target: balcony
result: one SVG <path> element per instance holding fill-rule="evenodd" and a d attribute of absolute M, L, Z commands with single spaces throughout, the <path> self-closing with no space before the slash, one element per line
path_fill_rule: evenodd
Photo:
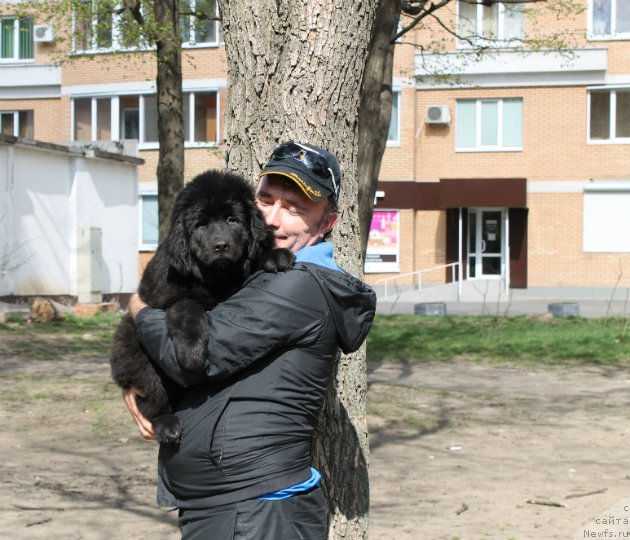
<path fill-rule="evenodd" d="M 605 82 L 608 59 L 608 52 L 606 48 L 585 48 L 569 50 L 562 52 L 548 50 L 527 52 L 519 51 L 490 51 L 479 57 L 474 51 L 460 51 L 442 54 L 416 54 L 415 62 L 416 88 L 453 88 L 453 83 L 457 86 L 492 87 L 580 85 L 601 84 Z M 451 80 L 443 80 L 445 75 Z"/>
<path fill-rule="evenodd" d="M 23 99 L 46 98 L 59 98 L 61 95 L 61 68 L 58 66 L 47 65 L 25 64 L 18 65 L 12 64 L 0 64 L 0 99 Z"/>

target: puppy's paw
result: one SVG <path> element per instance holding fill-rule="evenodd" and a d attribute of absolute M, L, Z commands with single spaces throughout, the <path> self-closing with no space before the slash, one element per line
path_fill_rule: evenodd
<path fill-rule="evenodd" d="M 275 248 L 263 253 L 259 259 L 259 268 L 270 273 L 284 272 L 290 270 L 295 265 L 295 255 L 290 250 L 283 248 Z"/>
<path fill-rule="evenodd" d="M 167 330 L 173 341 L 177 360 L 182 368 L 191 371 L 203 371 L 207 355 L 208 333 L 209 335 L 207 315 L 203 307 L 195 301 L 190 299 L 182 299 L 167 310 Z"/>
<path fill-rule="evenodd" d="M 171 414 L 159 416 L 153 419 L 152 423 L 157 441 L 163 444 L 180 444 L 183 432 L 181 424 L 177 416 Z"/>

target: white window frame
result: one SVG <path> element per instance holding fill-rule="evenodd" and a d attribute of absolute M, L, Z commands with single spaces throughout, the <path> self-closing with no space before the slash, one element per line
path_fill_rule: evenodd
<path fill-rule="evenodd" d="M 196 42 L 195 27 L 193 23 L 193 17 L 190 17 L 190 26 L 189 30 L 190 34 L 190 40 L 186 42 L 182 41 L 182 48 L 205 48 L 218 47 L 223 42 L 220 21 L 214 21 L 216 28 L 216 40 L 211 42 Z M 190 0 L 191 8 L 195 9 L 197 0 Z M 215 1 L 215 10 L 218 15 L 219 12 L 218 1 Z"/>
<path fill-rule="evenodd" d="M 19 115 L 18 111 L 14 111 L 8 110 L 9 111 L 1 110 L 0 112 L 0 116 L 11 115 L 13 116 L 13 134 L 11 134 L 15 137 L 19 137 Z"/>
<path fill-rule="evenodd" d="M 191 135 L 185 134 L 185 148 L 195 148 L 216 147 L 219 145 L 220 135 L 220 120 L 221 116 L 220 99 L 220 93 L 219 89 L 202 90 L 196 89 L 192 91 L 184 91 L 184 100 L 188 95 L 189 103 L 189 122 L 188 127 Z M 215 133 L 215 142 L 199 141 L 194 141 L 195 125 L 195 100 L 197 94 L 207 94 L 213 92 L 216 94 L 217 110 L 217 117 Z"/>
<path fill-rule="evenodd" d="M 594 34 L 593 27 L 594 29 L 593 19 L 594 15 L 593 0 L 588 0 L 588 5 L 587 9 L 588 13 L 587 22 L 587 39 L 591 41 L 630 40 L 630 32 L 626 32 L 616 33 L 616 23 L 617 3 L 621 1 L 628 1 L 626 0 L 611 0 L 611 30 L 609 34 Z"/>
<path fill-rule="evenodd" d="M 119 128 L 119 137 L 122 137 L 122 129 L 124 125 L 125 118 L 125 114 L 123 113 L 129 112 L 136 112 L 139 119 L 140 113 L 140 107 L 135 108 L 133 107 L 127 107 L 122 109 L 122 115 L 121 120 L 119 123 L 120 127 Z M 138 126 L 138 133 L 140 133 L 140 126 Z M 125 133 L 125 137 L 126 139 L 126 135 Z"/>
<path fill-rule="evenodd" d="M 34 41 L 32 45 L 33 53 L 33 58 L 24 58 L 26 59 L 19 58 L 20 51 L 19 50 L 19 40 L 20 34 L 19 21 L 24 17 L 12 16 L 0 16 L 0 39 L 2 39 L 2 21 L 9 19 L 14 20 L 14 31 L 13 42 L 14 56 L 11 58 L 0 58 L 0 64 L 30 63 L 34 63 Z M 33 32 L 31 32 L 31 39 L 33 39 Z"/>
<path fill-rule="evenodd" d="M 144 196 L 153 196 L 157 197 L 158 193 L 155 189 L 150 191 L 139 192 L 138 197 L 138 247 L 139 251 L 153 251 L 157 250 L 158 243 L 150 244 L 143 243 L 143 214 Z M 159 222 L 158 224 L 158 230 L 159 228 Z"/>
<path fill-rule="evenodd" d="M 626 86 L 612 86 L 608 87 L 588 88 L 587 97 L 587 129 L 586 133 L 587 139 L 587 144 L 594 145 L 625 144 L 630 144 L 630 137 L 616 137 L 616 105 L 617 107 L 616 93 L 618 89 L 626 91 L 630 91 L 630 87 Z M 610 91 L 610 130 L 608 139 L 591 139 L 591 96 L 593 91 Z"/>
<path fill-rule="evenodd" d="M 21 128 L 20 119 L 20 113 L 25 112 L 27 113 L 30 112 L 32 113 L 33 125 L 32 127 L 34 132 L 34 110 L 31 109 L 27 110 L 0 110 L 0 116 L 9 115 L 13 115 L 13 137 L 20 137 L 20 126 Z"/>
<path fill-rule="evenodd" d="M 399 88 L 392 88 L 392 105 L 395 98 L 397 101 L 397 126 L 398 126 L 396 139 L 387 139 L 386 143 L 386 147 L 401 147 L 401 91 Z M 389 126 L 388 128 L 388 138 L 389 136 Z M 391 126 L 391 120 L 390 123 Z"/>
<path fill-rule="evenodd" d="M 516 47 L 522 44 L 522 40 L 516 39 L 505 39 L 505 12 L 506 8 L 504 2 L 498 3 L 498 34 L 496 38 L 487 38 L 482 35 L 480 31 L 483 27 L 483 6 L 480 2 L 476 6 L 475 34 L 471 40 L 473 44 L 461 40 L 456 37 L 456 47 L 459 49 L 470 49 L 475 47 L 479 44 L 489 47 L 505 48 L 508 47 Z M 456 15 L 457 35 L 460 35 L 459 20 L 459 14 L 461 1 L 457 0 Z M 523 35 L 525 23 L 523 18 Z"/>
<path fill-rule="evenodd" d="M 94 16 L 92 20 L 92 41 L 89 47 L 83 50 L 78 50 L 76 40 L 73 36 L 72 43 L 72 50 L 73 54 L 80 55 L 85 54 L 89 55 L 103 53 L 109 53 L 114 51 L 133 52 L 141 50 L 152 51 L 155 47 L 142 46 L 128 47 L 124 47 L 121 42 L 121 26 L 122 14 L 112 14 L 112 45 L 109 47 L 98 47 L 97 42 L 97 34 L 96 29 L 98 25 L 97 19 Z M 223 44 L 221 26 L 219 21 L 215 21 L 217 28 L 215 41 L 198 43 L 193 41 L 193 37 L 195 32 L 194 26 L 191 21 L 190 33 L 191 37 L 191 41 L 181 43 L 183 48 L 215 48 Z M 75 34 L 77 21 L 75 12 L 72 13 L 72 23 L 73 35 Z M 94 0 L 86 0 L 86 3 L 91 2 L 93 7 L 95 4 Z M 191 4 L 195 6 L 196 0 L 191 0 Z M 217 3 L 216 9 L 218 14 L 219 8 Z"/>
<path fill-rule="evenodd" d="M 220 89 L 216 88 L 202 89 L 184 90 L 184 99 L 189 99 L 189 124 L 190 138 L 185 134 L 184 148 L 209 148 L 218 147 L 220 139 L 221 122 Z M 75 142 L 75 99 L 90 99 L 91 131 L 89 140 L 96 140 L 97 130 L 97 99 L 111 99 L 111 118 L 110 122 L 111 134 L 111 140 L 116 141 L 120 139 L 120 96 L 137 96 L 139 100 L 139 131 L 138 150 L 154 150 L 159 149 L 159 143 L 155 141 L 145 142 L 145 97 L 154 97 L 155 93 L 112 94 L 95 96 L 91 95 L 71 95 L 71 140 Z M 215 92 L 217 104 L 215 141 L 196 141 L 190 140 L 194 135 L 194 98 L 195 94 L 206 94 Z"/>
<path fill-rule="evenodd" d="M 456 114 L 460 113 L 458 112 L 460 102 L 475 102 L 475 147 L 457 147 L 457 133 L 455 138 L 456 152 L 519 152 L 523 150 L 523 145 L 516 147 L 508 147 L 502 145 L 503 137 L 503 105 L 505 100 L 520 100 L 523 104 L 523 98 L 482 98 L 478 99 L 462 99 L 456 101 Z M 482 125 L 481 121 L 482 109 L 482 103 L 495 102 L 498 104 L 497 109 L 497 139 L 501 144 L 490 146 L 485 146 L 481 145 Z M 524 134 L 524 110 L 522 109 L 521 122 L 521 141 L 523 144 Z M 456 129 L 458 129 L 458 124 L 456 118 Z"/>
<path fill-rule="evenodd" d="M 91 43 L 86 49 L 78 50 L 75 35 L 76 34 L 77 22 L 76 12 L 73 9 L 72 18 L 72 31 L 73 35 L 72 40 L 72 50 L 73 54 L 92 54 L 96 53 L 109 52 L 113 50 L 117 50 L 116 46 L 118 41 L 119 32 L 117 28 L 117 24 L 119 16 L 115 14 L 112 17 L 112 47 L 98 47 L 97 42 L 97 33 L 96 31 L 98 24 L 97 18 L 93 17 L 91 21 L 92 30 Z M 91 4 L 93 9 L 95 4 L 95 0 L 84 0 L 83 3 L 87 4 Z"/>

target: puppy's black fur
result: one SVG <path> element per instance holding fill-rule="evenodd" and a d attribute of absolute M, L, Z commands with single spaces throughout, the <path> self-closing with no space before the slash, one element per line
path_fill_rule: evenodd
<path fill-rule="evenodd" d="M 285 271 L 294 264 L 294 256 L 287 249 L 273 249 L 273 237 L 255 203 L 253 191 L 244 178 L 228 172 L 207 171 L 189 182 L 178 195 L 173 209 L 170 231 L 145 269 L 138 291 L 141 298 L 152 307 L 167 310 L 167 329 L 174 343 L 177 360 L 181 367 L 189 371 L 202 370 L 205 362 L 208 338 L 208 321 L 205 313 L 237 291 L 252 272 L 260 268 L 270 272 Z M 136 397 L 140 412 L 151 421 L 158 441 L 164 443 L 178 443 L 182 436 L 181 426 L 172 409 L 182 390 L 152 363 L 138 342 L 133 320 L 128 314 L 122 321 L 115 334 L 110 359 L 113 380 L 123 388 L 136 387 L 145 397 Z"/>

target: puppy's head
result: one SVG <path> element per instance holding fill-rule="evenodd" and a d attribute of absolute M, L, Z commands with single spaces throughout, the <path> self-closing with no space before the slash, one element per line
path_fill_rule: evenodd
<path fill-rule="evenodd" d="M 261 251 L 272 247 L 273 238 L 268 231 L 261 214 L 255 204 L 252 187 L 241 177 L 235 174 L 217 171 L 208 171 L 198 176 L 186 185 L 177 198 L 173 212 L 171 228 L 168 239 L 169 262 L 179 274 L 191 276 L 201 279 L 203 271 L 208 270 L 214 273 L 242 272 L 246 276 L 252 271 L 252 262 L 259 256 Z"/>

